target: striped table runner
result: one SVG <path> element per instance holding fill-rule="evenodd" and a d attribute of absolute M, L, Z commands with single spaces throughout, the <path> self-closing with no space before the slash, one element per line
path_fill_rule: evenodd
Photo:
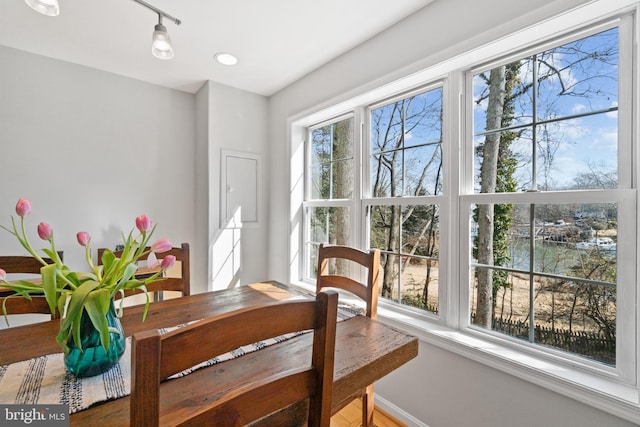
<path fill-rule="evenodd" d="M 125 352 L 119 363 L 103 374 L 86 378 L 77 378 L 65 369 L 62 353 L 51 354 L 7 365 L 0 366 L 0 404 L 68 404 L 70 413 L 75 413 L 96 403 L 115 399 L 129 395 L 131 388 L 131 337 L 128 337 Z M 306 332 L 296 332 L 248 345 L 218 356 L 173 376 L 178 377 L 183 376 L 203 367 L 209 366 L 247 354 L 276 343 L 284 341 Z M 338 321 L 345 320 L 363 312 L 357 308 L 341 304 L 338 310 Z M 181 326 L 166 329 L 161 329 L 159 333 L 165 333 Z"/>

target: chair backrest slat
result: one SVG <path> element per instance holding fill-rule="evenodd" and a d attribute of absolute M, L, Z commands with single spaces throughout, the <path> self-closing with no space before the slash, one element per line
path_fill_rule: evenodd
<path fill-rule="evenodd" d="M 43 265 L 35 257 L 28 255 L 21 255 L 19 256 L 0 256 L 0 267 L 8 274 L 22 273 L 29 274 L 40 274 L 40 270 Z M 42 260 L 49 264 L 53 263 L 52 259 L 43 257 Z M 58 255 L 63 259 L 63 251 L 58 251 Z"/>
<path fill-rule="evenodd" d="M 318 251 L 318 267 L 316 287 L 316 291 L 319 292 L 325 288 L 336 288 L 345 290 L 354 294 L 366 302 L 366 316 L 373 318 L 377 318 L 378 287 L 380 264 L 380 253 L 378 249 L 373 249 L 367 252 L 352 247 L 337 245 L 331 245 L 321 244 Z M 329 269 L 329 263 L 331 259 L 352 261 L 367 269 L 367 276 L 366 281 L 359 281 L 340 272 L 334 274 L 330 274 Z"/>
<path fill-rule="evenodd" d="M 134 334 L 132 348 L 131 426 L 157 425 L 163 421 L 179 424 L 228 426 L 235 425 L 244 425 L 309 397 L 308 411 L 309 426 L 328 427 L 331 413 L 335 336 L 337 316 L 337 294 L 333 291 L 319 293 L 315 300 L 299 301 L 282 301 L 238 310 L 206 319 L 161 335 L 157 330 Z M 160 383 L 166 377 L 238 347 L 289 333 L 309 329 L 314 330 L 312 357 L 308 366 L 294 366 L 289 370 L 256 380 L 232 391 L 203 408 L 194 409 L 187 414 L 163 414 L 161 410 Z M 176 353 L 175 348 L 182 349 Z"/>
<path fill-rule="evenodd" d="M 30 300 L 20 296 L 9 296 L 13 292 L 7 291 L 0 294 L 0 307 L 4 306 L 8 314 L 51 314 L 51 310 L 44 296 L 42 295 L 33 295 Z M 40 275 L 43 266 L 41 262 L 32 256 L 26 255 L 18 256 L 0 256 L 0 266 L 7 274 L 35 274 Z M 42 260 L 48 264 L 54 263 L 50 258 L 43 257 Z M 58 251 L 61 260 L 63 259 L 64 251 Z M 60 315 L 56 312 L 52 317 L 56 318 Z"/>

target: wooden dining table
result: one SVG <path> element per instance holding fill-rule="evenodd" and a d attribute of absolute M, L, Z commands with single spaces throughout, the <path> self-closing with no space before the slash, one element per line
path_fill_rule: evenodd
<path fill-rule="evenodd" d="M 418 339 L 383 323 L 363 316 L 356 316 L 337 324 L 332 408 L 335 413 L 353 398 L 354 393 L 400 367 L 418 354 Z M 162 405 L 183 402 L 191 403 L 213 399 L 243 384 L 300 365 L 309 363 L 313 334 L 303 334 L 288 340 L 194 372 L 183 377 L 163 382 L 161 386 Z M 150 304 L 146 320 L 142 321 L 143 305 L 125 308 L 121 321 L 125 332 L 129 336 L 141 331 L 171 327 L 241 308 L 305 295 L 295 288 L 285 286 L 276 282 L 262 282 L 220 291 L 201 293 Z M 0 366 L 61 351 L 55 339 L 59 326 L 59 319 L 0 330 Z M 94 425 L 115 426 L 129 425 L 129 396 L 99 403 L 70 415 L 70 424 L 80 426 Z"/>

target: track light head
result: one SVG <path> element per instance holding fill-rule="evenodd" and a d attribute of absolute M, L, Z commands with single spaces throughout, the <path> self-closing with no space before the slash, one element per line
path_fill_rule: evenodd
<path fill-rule="evenodd" d="M 156 57 L 160 59 L 170 59 L 174 57 L 174 53 L 169 35 L 168 34 L 166 28 L 162 23 L 162 17 L 163 16 L 159 15 L 159 23 L 155 25 L 153 34 L 152 39 L 152 54 Z"/>
<path fill-rule="evenodd" d="M 152 54 L 159 59 L 170 59 L 174 57 L 174 51 L 166 28 L 162 23 L 162 18 L 165 17 L 178 25 L 182 24 L 180 20 L 168 14 L 143 0 L 132 0 L 134 1 L 158 14 L 158 23 L 154 28 L 152 39 Z"/>

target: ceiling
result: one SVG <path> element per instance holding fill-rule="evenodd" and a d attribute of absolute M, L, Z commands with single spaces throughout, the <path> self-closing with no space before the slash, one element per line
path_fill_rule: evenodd
<path fill-rule="evenodd" d="M 434 0 L 145 0 L 183 22 L 179 26 L 167 19 L 163 20 L 173 44 L 176 57 L 170 60 L 157 59 L 151 55 L 151 36 L 158 17 L 156 13 L 131 0 L 60 0 L 60 15 L 53 17 L 44 16 L 30 9 L 23 0 L 2 0 L 0 7 L 0 44 L 22 50 L 118 74 L 191 93 L 197 92 L 204 81 L 210 80 L 263 95 L 269 96 L 313 70 L 356 46 Z M 236 66 L 223 66 L 212 58 L 219 51 L 230 52 L 239 58 Z"/>

